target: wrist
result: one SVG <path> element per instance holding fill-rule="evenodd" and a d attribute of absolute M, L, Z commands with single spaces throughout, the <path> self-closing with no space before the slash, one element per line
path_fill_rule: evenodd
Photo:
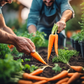
<path fill-rule="evenodd" d="M 59 20 L 65 23 L 66 21 L 66 17 L 65 19 L 64 17 Z"/>

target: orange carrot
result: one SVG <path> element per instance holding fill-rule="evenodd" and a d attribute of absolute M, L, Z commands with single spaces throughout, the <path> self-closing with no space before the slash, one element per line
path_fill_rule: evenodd
<path fill-rule="evenodd" d="M 47 64 L 37 52 L 32 52 L 31 55 L 33 57 L 44 64 Z"/>
<path fill-rule="evenodd" d="M 84 81 L 82 81 L 81 84 L 84 84 Z"/>
<path fill-rule="evenodd" d="M 76 72 L 70 77 L 70 78 L 67 83 L 69 84 L 76 80 L 80 77 L 80 73 Z"/>
<path fill-rule="evenodd" d="M 32 81 L 23 80 L 19 80 L 18 83 L 19 84 L 33 84 Z"/>
<path fill-rule="evenodd" d="M 65 78 L 64 78 L 60 80 L 56 83 L 54 84 L 60 84 L 64 82 L 66 82 L 70 79 L 67 77 Z"/>
<path fill-rule="evenodd" d="M 7 46 L 11 49 L 14 48 L 14 45 L 9 45 Z"/>
<path fill-rule="evenodd" d="M 62 82 L 64 83 L 60 83 L 63 84 L 69 84 L 66 82 Z"/>
<path fill-rule="evenodd" d="M 44 84 L 48 82 L 49 81 L 43 80 L 41 81 L 39 81 L 32 84 Z"/>
<path fill-rule="evenodd" d="M 70 77 L 75 74 L 73 73 L 68 73 L 68 77 Z M 80 75 L 83 75 L 83 73 L 80 73 Z"/>
<path fill-rule="evenodd" d="M 37 76 L 31 75 L 27 73 L 23 73 L 23 78 L 25 79 L 38 80 L 47 80 L 49 78 Z"/>
<path fill-rule="evenodd" d="M 58 35 L 56 33 L 55 36 L 54 46 L 57 57 L 58 55 Z"/>
<path fill-rule="evenodd" d="M 49 38 L 48 49 L 48 53 L 47 60 L 48 62 L 52 49 L 55 38 L 55 35 L 51 34 L 50 33 Z"/>
<path fill-rule="evenodd" d="M 68 77 L 70 77 L 75 73 L 68 73 Z"/>
<path fill-rule="evenodd" d="M 43 72 L 43 70 L 48 66 L 45 66 L 45 67 L 37 69 L 31 73 L 29 74 L 33 75 L 37 75 Z"/>
<path fill-rule="evenodd" d="M 83 67 L 81 66 L 70 66 L 72 69 L 78 72 L 82 72 L 83 71 Z"/>
<path fill-rule="evenodd" d="M 84 76 L 83 76 L 79 79 L 83 79 L 84 81 Z"/>
<path fill-rule="evenodd" d="M 51 81 L 58 80 L 63 78 L 67 76 L 68 75 L 68 71 L 67 70 L 63 70 L 62 72 L 55 76 L 51 78 L 48 79 Z"/>

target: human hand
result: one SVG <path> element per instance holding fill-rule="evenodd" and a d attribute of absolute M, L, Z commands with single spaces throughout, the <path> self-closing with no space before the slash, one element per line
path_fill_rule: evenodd
<path fill-rule="evenodd" d="M 66 23 L 62 21 L 59 21 L 56 23 L 58 27 L 58 29 L 57 33 L 60 33 L 64 28 L 65 30 L 66 24 Z"/>
<path fill-rule="evenodd" d="M 14 44 L 17 49 L 19 52 L 24 52 L 22 53 L 28 54 L 32 52 L 35 52 L 35 46 L 33 42 L 29 39 L 24 37 L 17 37 L 14 39 L 14 43 L 16 44 Z"/>

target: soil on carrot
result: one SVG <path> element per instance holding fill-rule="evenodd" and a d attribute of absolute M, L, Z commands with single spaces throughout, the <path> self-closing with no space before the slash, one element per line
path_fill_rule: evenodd
<path fill-rule="evenodd" d="M 79 66 L 83 66 L 84 68 L 84 57 L 83 59 L 81 55 L 77 56 L 72 56 L 69 62 L 71 66 L 72 65 L 75 66 L 73 65 Z M 27 64 L 31 65 L 40 66 L 38 67 L 42 66 L 46 66 L 32 57 L 32 56 L 24 54 L 21 58 L 24 60 L 25 58 L 29 58 L 32 60 L 30 62 L 26 62 L 24 61 L 23 65 Z M 55 74 L 55 70 L 54 72 L 51 67 L 46 67 L 48 68 L 45 68 L 43 72 L 40 74 L 38 75 L 41 76 L 49 78 L 54 76 L 60 73 L 61 72 L 56 72 Z M 38 52 L 47 63 L 47 48 L 43 47 L 37 49 Z M 52 62 L 52 58 L 56 55 L 53 47 L 50 58 L 49 59 L 49 65 L 54 67 L 54 63 Z M 69 68 L 69 66 L 61 62 L 56 63 L 63 69 L 60 71 L 64 70 L 68 70 Z M 81 81 L 83 81 L 79 79 L 75 81 L 71 84 L 81 84 Z M 47 84 L 54 84 L 58 81 L 54 81 L 46 83 Z M 69 45 L 66 46 L 70 49 L 68 50 L 70 50 L 74 49 L 70 46 L 72 45 L 67 46 Z M 70 72 L 75 72 L 75 71 L 70 69 L 69 73 Z M 59 49 L 63 49 L 62 45 L 61 47 L 60 45 Z M 28 70 L 25 70 L 25 72 L 30 73 Z M 13 58 L 16 59 L 18 58 Z M 33 80 L 33 82 L 34 82 L 34 81 Z"/>

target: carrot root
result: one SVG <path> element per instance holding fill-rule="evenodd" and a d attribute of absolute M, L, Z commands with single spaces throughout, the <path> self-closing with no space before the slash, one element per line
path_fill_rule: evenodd
<path fill-rule="evenodd" d="M 67 77 L 65 78 L 64 78 L 60 80 L 56 83 L 54 84 L 60 84 L 64 82 L 66 82 L 70 79 Z"/>
<path fill-rule="evenodd" d="M 20 80 L 19 79 L 18 84 L 33 84 L 32 81 Z"/>

